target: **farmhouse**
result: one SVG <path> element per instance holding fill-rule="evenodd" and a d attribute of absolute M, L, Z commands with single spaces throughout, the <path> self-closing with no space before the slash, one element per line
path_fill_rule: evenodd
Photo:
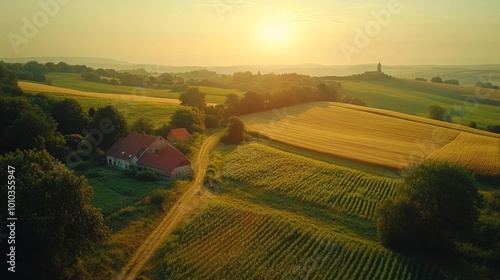
<path fill-rule="evenodd" d="M 143 134 L 131 133 L 125 137 L 118 140 L 106 153 L 106 158 L 108 165 L 124 169 L 128 169 L 132 167 L 143 167 L 154 171 L 159 175 L 171 178 L 180 178 L 190 175 L 192 170 L 191 163 L 186 156 L 162 137 Z"/>
<path fill-rule="evenodd" d="M 175 128 L 177 129 L 172 129 L 167 136 L 167 141 L 174 145 L 178 142 L 182 142 L 188 139 L 191 135 L 187 130 L 186 128 Z"/>

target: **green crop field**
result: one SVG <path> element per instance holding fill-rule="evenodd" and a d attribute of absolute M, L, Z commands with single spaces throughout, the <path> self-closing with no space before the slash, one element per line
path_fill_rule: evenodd
<path fill-rule="evenodd" d="M 374 209 L 379 202 L 397 192 L 399 180 L 364 173 L 277 150 L 258 143 L 251 143 L 236 148 L 226 155 L 223 173 L 224 182 L 213 190 L 215 196 L 211 198 L 211 202 L 169 238 L 150 261 L 142 275 L 148 279 L 368 279 L 453 279 L 457 274 L 470 279 L 475 279 L 468 268 L 458 266 L 452 261 L 443 261 L 448 264 L 444 267 L 433 258 L 425 258 L 393 252 L 380 245 L 376 240 L 373 219 Z"/>
<path fill-rule="evenodd" d="M 485 129 L 487 125 L 498 123 L 500 119 L 500 106 L 488 105 L 488 101 L 482 101 L 478 103 L 480 99 L 476 97 L 488 97 L 498 104 L 500 99 L 500 90 L 479 89 L 469 86 L 458 86 L 398 79 L 384 81 L 374 82 L 375 81 L 358 82 L 346 81 L 342 83 L 341 93 L 348 94 L 361 99 L 365 102 L 367 106 L 420 116 L 426 116 L 427 112 L 427 107 L 431 104 L 435 104 L 451 110 L 451 114 L 453 117 L 453 122 L 461 124 L 468 125 L 470 121 L 475 121 L 479 128 Z"/>
<path fill-rule="evenodd" d="M 391 252 L 375 243 L 356 239 L 335 232 L 326 227 L 316 225 L 307 221 L 298 221 L 288 216 L 271 211 L 263 212 L 240 204 L 218 203 L 214 202 L 182 229 L 162 247 L 156 255 L 154 265 L 146 275 L 150 279 L 448 279 L 446 273 L 437 267 L 412 257 Z"/>
<path fill-rule="evenodd" d="M 177 92 L 172 92 L 167 89 L 149 89 L 142 87 L 120 86 L 115 86 L 102 83 L 89 82 L 82 79 L 79 74 L 63 73 L 52 73 L 47 75 L 47 79 L 50 80 L 52 85 L 56 87 L 92 92 L 118 94 L 147 96 L 152 97 L 178 99 L 180 94 Z M 242 92 L 235 90 L 231 90 L 209 87 L 199 86 L 200 90 L 206 94 L 206 101 L 209 103 L 213 103 L 220 104 L 224 102 L 227 95 L 231 93 L 242 95 Z"/>
<path fill-rule="evenodd" d="M 258 144 L 253 143 L 239 147 L 226 158 L 224 177 L 256 188 L 260 188 L 280 196 L 288 197 L 315 204 L 330 209 L 347 213 L 371 220 L 374 219 L 374 210 L 380 201 L 397 193 L 398 185 L 398 180 L 390 178 L 372 175 L 346 168 L 341 167 L 280 151 Z M 282 177 L 287 173 L 286 180 Z"/>

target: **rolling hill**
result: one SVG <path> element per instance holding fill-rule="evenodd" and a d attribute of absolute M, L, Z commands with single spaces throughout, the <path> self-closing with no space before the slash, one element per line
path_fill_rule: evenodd
<path fill-rule="evenodd" d="M 298 147 L 352 160 L 364 162 L 396 169 L 404 167 L 413 162 L 422 160 L 433 154 L 441 159 L 452 159 L 480 175 L 500 175 L 500 135 L 478 130 L 463 126 L 384 110 L 337 103 L 318 102 L 300 105 L 282 109 L 246 115 L 241 118 L 249 129 L 253 130 L 271 139 Z M 480 141 L 485 144 L 476 146 L 473 150 L 459 149 L 453 156 L 445 152 L 437 152 L 458 137 L 463 131 L 467 133 L 468 141 Z M 490 154 L 490 160 L 484 162 L 482 155 Z M 445 149 L 458 149 L 449 146 Z"/>

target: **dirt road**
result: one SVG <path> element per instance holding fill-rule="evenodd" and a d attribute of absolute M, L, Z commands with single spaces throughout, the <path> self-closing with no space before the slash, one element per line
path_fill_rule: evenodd
<path fill-rule="evenodd" d="M 192 184 L 165 216 L 158 226 L 149 236 L 134 254 L 127 264 L 122 270 L 118 279 L 134 279 L 141 270 L 145 263 L 152 257 L 154 253 L 166 238 L 194 208 L 193 203 L 196 199 L 197 194 L 202 190 L 204 177 L 209 161 L 209 153 L 220 139 L 220 134 L 214 134 L 207 138 L 204 142 L 198 154 L 194 168 L 194 178 Z"/>

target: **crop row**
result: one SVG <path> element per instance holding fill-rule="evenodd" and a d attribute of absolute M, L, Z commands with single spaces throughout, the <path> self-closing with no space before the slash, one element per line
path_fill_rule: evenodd
<path fill-rule="evenodd" d="M 292 220 L 288 217 L 275 214 L 263 213 L 228 204 L 213 203 L 178 232 L 176 240 L 166 244 L 156 256 L 160 260 L 153 269 L 156 277 L 163 279 L 369 279 L 446 279 L 446 275 L 438 268 L 411 257 L 391 252 L 374 243 L 357 240 Z"/>
<path fill-rule="evenodd" d="M 373 175 L 284 152 L 259 144 L 253 143 L 239 147 L 225 158 L 225 165 L 223 174 L 225 178 L 237 181 L 254 187 L 261 188 L 279 195 L 295 198 L 362 217 L 373 220 L 376 206 L 385 198 L 394 196 L 397 192 L 400 181 L 396 179 Z"/>

